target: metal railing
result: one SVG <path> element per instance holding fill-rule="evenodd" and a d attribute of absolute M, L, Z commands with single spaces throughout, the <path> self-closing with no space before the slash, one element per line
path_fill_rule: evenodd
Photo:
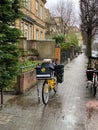
<path fill-rule="evenodd" d="M 68 59 L 69 57 L 70 59 L 70 51 L 61 51 L 61 63 L 65 63 Z"/>

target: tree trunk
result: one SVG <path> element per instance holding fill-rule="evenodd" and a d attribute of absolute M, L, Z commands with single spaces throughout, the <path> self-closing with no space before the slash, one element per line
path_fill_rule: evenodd
<path fill-rule="evenodd" d="M 92 39 L 91 35 L 88 35 L 87 40 L 87 57 L 89 58 L 91 55 L 92 43 Z"/>
<path fill-rule="evenodd" d="M 1 88 L 1 109 L 3 106 L 3 88 Z"/>

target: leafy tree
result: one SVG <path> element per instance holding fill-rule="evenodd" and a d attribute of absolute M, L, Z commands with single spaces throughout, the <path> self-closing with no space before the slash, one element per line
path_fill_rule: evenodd
<path fill-rule="evenodd" d="M 55 40 L 58 46 L 59 45 L 60 46 L 62 50 L 69 50 L 72 45 L 77 48 L 78 46 L 78 39 L 75 33 L 76 32 L 70 31 L 72 32 L 69 32 L 66 36 L 62 34 L 56 35 L 52 38 L 55 39 Z"/>
<path fill-rule="evenodd" d="M 15 21 L 21 17 L 22 15 L 21 11 L 20 10 L 20 0 L 0 0 L 0 88 L 6 87 L 10 84 L 12 79 L 16 76 L 18 67 L 18 65 L 19 51 L 15 44 L 19 39 L 21 32 L 20 34 L 20 30 L 16 29 L 15 26 Z"/>
<path fill-rule="evenodd" d="M 75 33 L 73 32 L 69 32 L 66 36 L 66 41 L 68 44 L 69 42 L 71 46 L 72 45 L 76 47 L 78 46 L 78 39 Z"/>
<path fill-rule="evenodd" d="M 61 50 L 65 51 L 66 50 L 70 50 L 70 43 L 68 42 L 64 42 L 66 43 L 62 43 L 60 47 L 61 47 Z"/>
<path fill-rule="evenodd" d="M 83 40 L 84 42 L 87 47 L 87 55 L 88 57 L 91 56 L 92 42 L 97 32 L 98 34 L 98 0 L 80 0 L 81 17 L 81 32 L 82 30 Z"/>
<path fill-rule="evenodd" d="M 66 36 L 65 39 L 67 40 L 61 44 L 61 49 L 64 50 L 69 50 L 71 46 L 75 46 L 73 47 L 78 48 L 78 39 L 75 33 L 73 32 L 69 32 Z"/>
<path fill-rule="evenodd" d="M 54 38 L 57 44 L 58 45 L 59 45 L 64 42 L 65 42 L 65 35 L 61 34 L 57 34 L 59 35 L 55 35 L 53 38 L 53 40 Z"/>

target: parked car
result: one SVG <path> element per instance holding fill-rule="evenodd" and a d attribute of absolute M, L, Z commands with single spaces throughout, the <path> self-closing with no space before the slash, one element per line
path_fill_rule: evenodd
<path fill-rule="evenodd" d="M 98 57 L 98 51 L 92 50 L 92 57 Z"/>

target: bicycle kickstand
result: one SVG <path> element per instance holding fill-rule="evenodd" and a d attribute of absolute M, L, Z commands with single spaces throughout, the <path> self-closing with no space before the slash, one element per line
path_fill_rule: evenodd
<path fill-rule="evenodd" d="M 38 99 L 38 103 L 40 103 L 40 99 L 39 88 L 38 84 L 37 83 L 37 93 Z"/>

